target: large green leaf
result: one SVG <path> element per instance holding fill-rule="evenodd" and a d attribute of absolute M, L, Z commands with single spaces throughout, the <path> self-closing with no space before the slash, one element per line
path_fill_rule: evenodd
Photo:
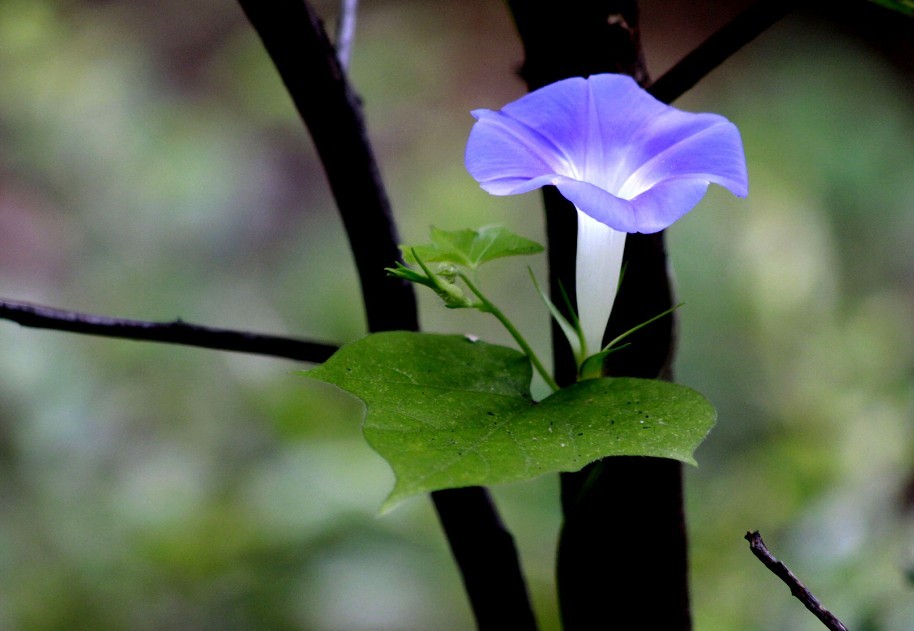
<path fill-rule="evenodd" d="M 694 464 L 692 453 L 713 426 L 717 414 L 705 397 L 683 386 L 657 381 L 626 378 L 588 380 L 572 385 L 535 404 L 528 394 L 532 370 L 525 356 L 512 349 L 471 340 L 465 337 L 401 332 L 377 333 L 345 346 L 326 362 L 305 375 L 337 386 L 361 399 L 367 407 L 363 428 L 367 441 L 393 467 L 397 484 L 385 502 L 385 510 L 409 495 L 448 488 L 509 482 L 532 478 L 548 472 L 577 470 L 593 460 L 612 455 L 636 455 L 672 458 Z"/>
<path fill-rule="evenodd" d="M 445 231 L 432 227 L 431 232 L 432 243 L 414 246 L 400 246 L 406 261 L 410 263 L 417 263 L 413 251 L 424 263 L 441 262 L 452 263 L 474 269 L 483 263 L 500 257 L 535 254 L 545 250 L 540 244 L 515 234 L 502 226 L 488 226 L 477 229 L 467 229 L 452 231 Z"/>

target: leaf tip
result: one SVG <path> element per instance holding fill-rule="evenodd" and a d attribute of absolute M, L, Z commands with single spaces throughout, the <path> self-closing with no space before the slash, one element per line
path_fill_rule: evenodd
<path fill-rule="evenodd" d="M 406 499 L 412 495 L 411 493 L 405 492 L 399 488 L 399 484 L 397 483 L 382 503 L 378 511 L 378 516 L 384 516 L 388 514 L 403 503 Z"/>

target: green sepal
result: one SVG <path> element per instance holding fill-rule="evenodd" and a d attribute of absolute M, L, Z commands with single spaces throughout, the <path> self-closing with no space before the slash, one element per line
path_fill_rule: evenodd
<path fill-rule="evenodd" d="M 551 300 L 549 296 L 542 290 L 536 279 L 532 269 L 528 268 L 531 279 L 537 292 L 548 309 L 553 318 L 557 323 L 565 336 L 571 349 L 576 362 L 580 363 L 582 352 L 584 345 L 584 337 L 579 321 L 570 308 L 574 323 L 569 322 Z M 567 294 L 562 290 L 563 296 L 568 304 Z"/>
<path fill-rule="evenodd" d="M 455 276 L 449 267 L 438 273 L 433 273 L 424 263 L 421 259 L 418 259 L 414 256 L 425 275 L 419 273 L 405 266 L 398 261 L 395 268 L 385 268 L 386 272 L 391 276 L 400 278 L 429 287 L 438 294 L 448 308 L 479 308 L 480 303 L 466 296 L 463 290 L 453 282 Z"/>
<path fill-rule="evenodd" d="M 582 379 L 589 379 L 601 376 L 603 360 L 610 354 L 627 346 L 628 344 L 617 346 L 619 342 L 639 330 L 664 317 L 673 313 L 686 303 L 678 303 L 678 304 L 629 329 L 612 340 L 599 352 L 586 358 L 580 363 L 578 375 Z"/>

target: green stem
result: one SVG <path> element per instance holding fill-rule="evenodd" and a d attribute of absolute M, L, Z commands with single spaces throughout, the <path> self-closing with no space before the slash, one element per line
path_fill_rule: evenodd
<path fill-rule="evenodd" d="M 501 322 L 527 356 L 533 366 L 551 389 L 554 393 L 560 389 L 558 385 L 545 368 L 533 350 L 521 334 L 501 310 L 488 300 L 486 296 L 461 272 L 459 276 L 474 295 L 483 303 L 477 308 L 481 311 L 491 313 Z"/>

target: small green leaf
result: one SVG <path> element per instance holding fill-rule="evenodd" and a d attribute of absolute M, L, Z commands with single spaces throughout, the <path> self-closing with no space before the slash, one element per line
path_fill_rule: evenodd
<path fill-rule="evenodd" d="M 410 263 L 417 262 L 411 251 L 425 262 L 446 262 L 461 265 L 474 270 L 483 263 L 500 257 L 535 254 L 545 250 L 540 244 L 515 234 L 502 226 L 487 226 L 475 230 L 469 229 L 453 231 L 445 231 L 432 227 L 431 232 L 432 243 L 418 246 L 400 246 L 406 261 Z"/>
<path fill-rule="evenodd" d="M 577 470 L 593 460 L 612 455 L 636 455 L 666 457 L 694 464 L 693 452 L 713 426 L 716 414 L 709 402 L 698 393 L 683 386 L 657 381 L 625 378 L 588 380 L 563 389 L 537 404 L 529 396 L 531 368 L 525 356 L 509 348 L 472 341 L 465 337 L 400 332 L 377 333 L 345 346 L 325 363 L 305 375 L 335 385 L 363 400 L 367 409 L 362 431 L 371 446 L 391 465 L 398 481 L 382 507 L 386 510 L 408 496 L 448 488 L 493 484 L 530 479 L 549 472 Z"/>

